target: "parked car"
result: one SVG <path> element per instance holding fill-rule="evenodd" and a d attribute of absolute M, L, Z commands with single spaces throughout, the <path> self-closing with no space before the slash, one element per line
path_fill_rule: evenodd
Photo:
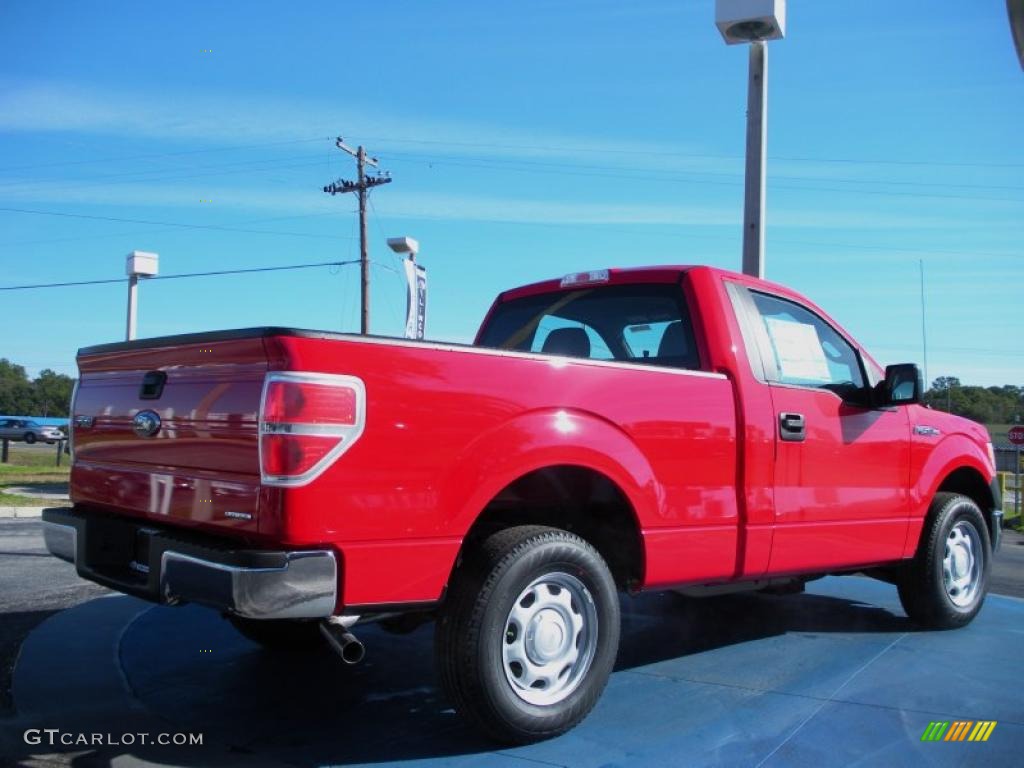
<path fill-rule="evenodd" d="M 348 663 L 363 657 L 352 628 L 369 620 L 399 632 L 433 619 L 440 682 L 455 708 L 500 742 L 522 743 L 558 735 L 583 720 L 603 691 L 619 650 L 620 592 L 679 589 L 698 595 L 742 590 L 795 589 L 822 575 L 862 572 L 894 584 L 908 616 L 928 628 L 968 625 L 983 605 L 1002 518 L 990 436 L 980 424 L 921 406 L 922 378 L 912 363 L 881 368 L 850 335 L 805 297 L 774 283 L 707 267 L 659 267 L 581 273 L 508 291 L 495 300 L 472 346 L 278 328 L 255 328 L 106 344 L 79 350 L 80 377 L 72 417 L 71 508 L 44 512 L 46 543 L 51 553 L 75 563 L 81 577 L 166 605 L 193 601 L 224 611 L 242 633 L 261 644 L 297 647 L 322 634 Z"/>
<path fill-rule="evenodd" d="M 60 440 L 64 439 L 64 435 L 59 428 L 41 425 L 35 421 L 23 419 L 1 419 L 0 424 L 0 438 L 6 438 L 14 440 L 22 440 L 28 444 L 32 444 L 39 440 L 52 444 Z"/>

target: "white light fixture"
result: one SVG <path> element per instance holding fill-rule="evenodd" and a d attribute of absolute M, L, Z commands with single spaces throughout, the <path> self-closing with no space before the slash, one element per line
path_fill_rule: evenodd
<path fill-rule="evenodd" d="M 407 303 L 406 324 L 404 336 L 410 339 L 424 339 L 427 289 L 426 268 L 415 261 L 420 248 L 418 241 L 409 236 L 387 238 L 387 245 L 397 254 L 408 254 L 408 258 L 403 261 L 404 270 L 407 283 Z"/>
<path fill-rule="evenodd" d="M 716 25 L 727 44 L 737 44 L 780 39 L 785 36 L 785 0 L 716 0 Z"/>
<path fill-rule="evenodd" d="M 138 279 L 152 277 L 158 275 L 159 256 L 155 253 L 140 251 L 132 251 L 126 258 L 125 271 L 129 278 L 129 284 L 126 325 L 126 340 L 132 340 L 136 337 L 137 293 Z"/>
<path fill-rule="evenodd" d="M 419 250 L 419 244 L 417 240 L 409 237 L 395 237 L 387 239 L 387 244 L 394 252 L 399 254 L 406 253 L 410 254 L 410 258 L 414 259 Z"/>

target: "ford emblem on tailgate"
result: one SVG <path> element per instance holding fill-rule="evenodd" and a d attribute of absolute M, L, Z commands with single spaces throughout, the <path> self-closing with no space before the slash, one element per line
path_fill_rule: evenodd
<path fill-rule="evenodd" d="M 141 437 L 148 437 L 153 436 L 160 430 L 161 424 L 160 416 L 155 412 L 151 410 L 144 410 L 136 414 L 132 421 L 133 429 L 136 434 Z"/>

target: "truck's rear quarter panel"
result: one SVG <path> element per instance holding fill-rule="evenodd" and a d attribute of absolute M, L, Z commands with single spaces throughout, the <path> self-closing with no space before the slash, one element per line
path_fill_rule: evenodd
<path fill-rule="evenodd" d="M 649 543 L 644 577 L 648 586 L 732 576 L 735 567 L 737 527 L 735 406 L 732 384 L 723 376 L 638 366 L 615 365 L 424 344 L 290 337 L 267 339 L 272 366 L 357 375 L 366 382 L 367 426 L 362 438 L 312 485 L 282 491 L 279 537 L 291 543 L 312 542 L 325 536 L 343 545 L 345 565 L 345 597 L 347 603 L 404 602 L 438 597 L 464 535 L 483 505 L 508 483 L 538 466 L 564 464 L 587 466 L 610 475 L 629 496 Z"/>

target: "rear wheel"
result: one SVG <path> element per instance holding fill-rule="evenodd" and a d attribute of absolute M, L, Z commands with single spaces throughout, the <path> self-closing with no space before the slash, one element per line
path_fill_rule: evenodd
<path fill-rule="evenodd" d="M 448 599 L 436 627 L 436 657 L 443 687 L 456 709 L 490 736 L 505 743 L 527 743 L 563 734 L 584 719 L 601 695 L 613 667 L 619 642 L 619 605 L 615 585 L 607 566 L 597 551 L 579 537 L 562 530 L 538 526 L 523 526 L 497 532 L 468 553 L 453 577 Z"/>
<path fill-rule="evenodd" d="M 225 616 L 238 632 L 251 641 L 270 651 L 281 652 L 299 652 L 326 646 L 319 632 L 318 622 L 314 620 L 259 620 L 230 615 Z"/>
<path fill-rule="evenodd" d="M 930 628 L 941 629 L 955 628 L 968 624 L 981 608 L 988 588 L 991 548 L 987 527 L 980 510 L 972 499 L 958 494 L 938 493 L 934 499 L 915 557 L 905 568 L 898 581 L 899 596 L 906 613 L 915 621 Z"/>
<path fill-rule="evenodd" d="M 24 434 L 24 442 L 27 444 L 34 444 L 37 439 L 34 433 L 30 432 Z"/>

